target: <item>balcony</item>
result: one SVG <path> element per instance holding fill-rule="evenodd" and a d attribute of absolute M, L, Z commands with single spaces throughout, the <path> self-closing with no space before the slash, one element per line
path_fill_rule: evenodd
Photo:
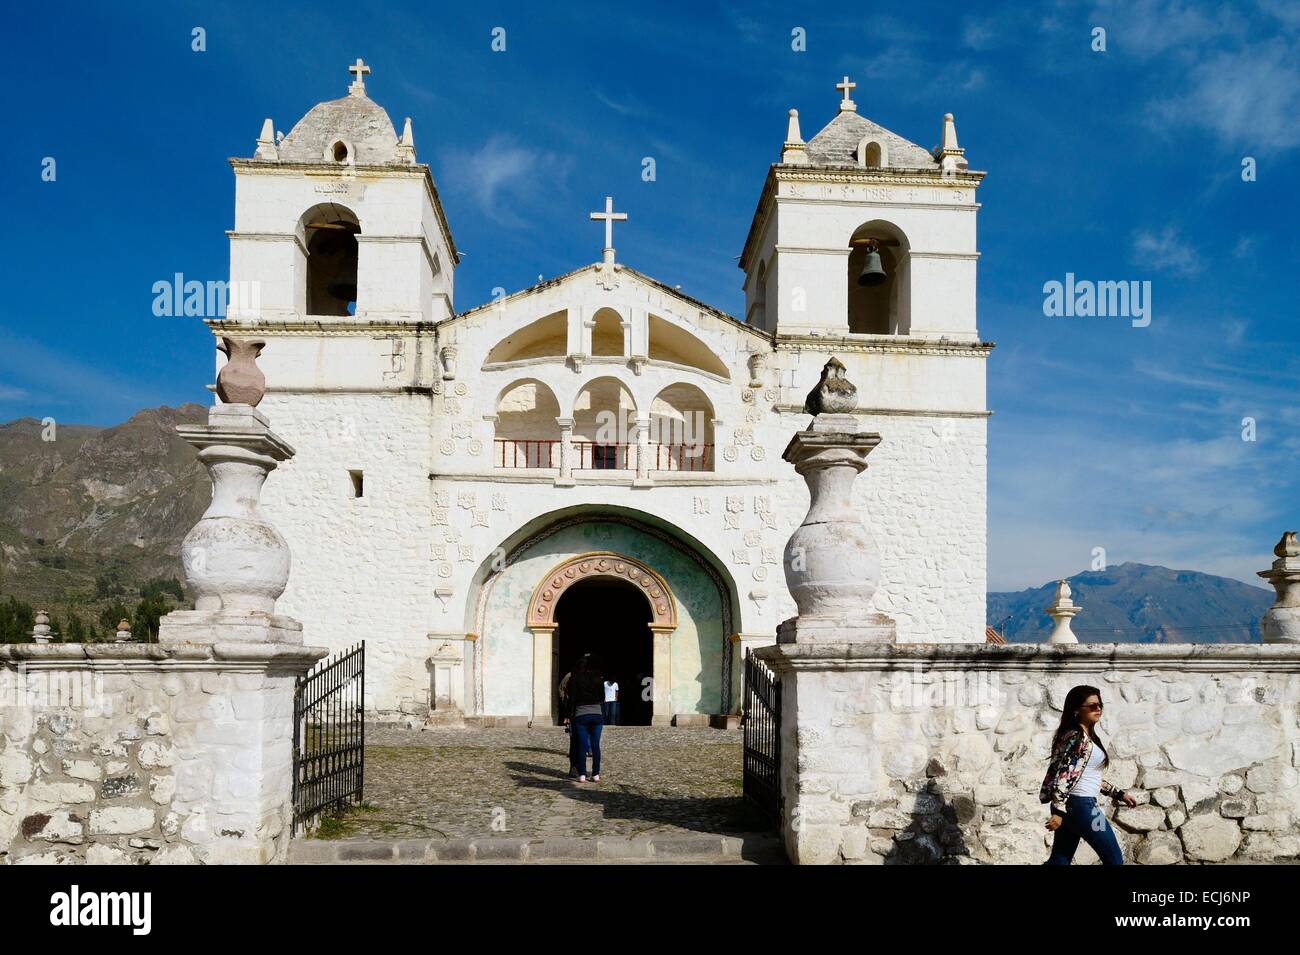
<path fill-rule="evenodd" d="M 643 451 L 646 456 L 644 470 L 667 472 L 710 472 L 714 470 L 714 446 L 710 444 L 668 444 L 652 443 L 642 446 L 632 443 L 602 443 L 580 440 L 570 441 L 572 470 L 640 470 L 638 458 Z M 494 442 L 493 466 L 499 469 L 558 469 L 561 463 L 561 439 L 510 439 L 496 438 Z"/>

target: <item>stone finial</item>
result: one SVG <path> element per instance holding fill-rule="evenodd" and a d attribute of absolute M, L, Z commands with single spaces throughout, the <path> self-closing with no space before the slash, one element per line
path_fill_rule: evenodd
<path fill-rule="evenodd" d="M 1267 643 L 1300 643 L 1300 542 L 1295 531 L 1287 531 L 1282 536 L 1273 551 L 1277 558 L 1272 564 L 1269 570 L 1258 572 L 1259 576 L 1269 581 L 1275 589 L 1276 596 L 1275 602 L 1264 615 L 1261 621 L 1262 640 Z"/>
<path fill-rule="evenodd" d="M 226 404 L 243 404 L 256 407 L 265 395 L 266 378 L 256 364 L 256 359 L 265 345 L 264 341 L 251 341 L 223 337 L 217 349 L 227 355 L 228 360 L 218 373 L 216 385 L 217 396 Z"/>
<path fill-rule="evenodd" d="M 784 552 L 786 582 L 799 614 L 778 627 L 778 643 L 814 643 L 895 642 L 895 621 L 873 610 L 872 603 L 881 575 L 879 553 L 862 507 L 854 505 L 853 484 L 867 467 L 867 456 L 880 442 L 880 434 L 858 431 L 858 419 L 844 411 L 856 408 L 856 391 L 843 375 L 844 366 L 833 357 L 825 365 L 819 385 L 809 395 L 806 409 L 815 414 L 807 429 L 794 434 L 782 457 L 803 477 L 809 489 L 810 505 L 802 524 L 792 533 Z"/>
<path fill-rule="evenodd" d="M 409 165 L 414 165 L 416 160 L 411 117 L 406 117 L 402 134 L 397 147 L 397 154 L 399 161 Z"/>
<path fill-rule="evenodd" d="M 815 416 L 823 414 L 849 414 L 857 408 L 857 388 L 846 378 L 846 368 L 837 358 L 831 357 L 824 366 L 818 384 L 807 394 L 804 411 Z"/>
<path fill-rule="evenodd" d="M 254 158 L 259 160 L 278 161 L 279 157 L 278 150 L 275 138 L 274 126 L 271 118 L 265 118 L 257 143 Z"/>
<path fill-rule="evenodd" d="M 964 156 L 964 149 L 959 147 L 955 127 L 955 121 L 952 113 L 944 113 L 941 145 L 935 152 L 934 157 L 940 164 L 944 175 L 951 175 L 957 172 L 965 171 L 968 167 L 968 163 Z"/>
<path fill-rule="evenodd" d="M 31 635 L 34 642 L 40 644 L 47 644 L 51 642 L 53 634 L 48 613 L 46 610 L 38 610 L 35 615 L 34 624 Z"/>
<path fill-rule="evenodd" d="M 114 642 L 119 643 L 131 642 L 133 638 L 130 627 L 130 622 L 124 618 L 117 624 Z"/>
<path fill-rule="evenodd" d="M 1055 627 L 1046 641 L 1050 644 L 1077 644 L 1078 640 L 1071 628 L 1071 619 L 1082 610 L 1072 602 L 1072 592 L 1067 580 L 1059 580 L 1057 586 L 1055 596 L 1052 604 L 1044 610 L 1054 619 Z"/>
<path fill-rule="evenodd" d="M 782 164 L 808 164 L 809 160 L 805 144 L 801 136 L 798 114 L 797 109 L 789 109 L 787 132 L 781 158 Z"/>

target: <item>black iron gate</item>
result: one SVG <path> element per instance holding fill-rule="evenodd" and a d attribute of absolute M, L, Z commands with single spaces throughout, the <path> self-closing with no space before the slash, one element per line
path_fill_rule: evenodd
<path fill-rule="evenodd" d="M 780 787 L 780 759 L 781 685 L 775 674 L 760 660 L 747 650 L 744 661 L 744 706 L 742 712 L 743 740 L 743 794 L 746 800 L 758 809 L 775 829 L 781 827 L 783 804 Z"/>
<path fill-rule="evenodd" d="M 359 804 L 362 800 L 364 773 L 364 733 L 363 714 L 365 645 L 364 641 L 356 646 L 320 663 L 309 673 L 296 681 L 294 696 L 293 830 L 296 835 L 325 813 L 338 811 L 350 802 Z"/>

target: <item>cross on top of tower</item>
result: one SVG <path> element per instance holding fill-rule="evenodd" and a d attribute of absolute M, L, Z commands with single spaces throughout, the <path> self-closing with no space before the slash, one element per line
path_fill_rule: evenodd
<path fill-rule="evenodd" d="M 629 216 L 625 213 L 614 213 L 612 197 L 606 196 L 604 212 L 590 212 L 590 220 L 604 220 L 605 226 L 605 246 L 603 250 L 603 261 L 607 264 L 613 264 L 615 260 L 612 239 L 612 226 L 614 221 L 626 221 Z"/>
<path fill-rule="evenodd" d="M 355 78 L 349 88 L 349 93 L 357 95 L 364 94 L 365 90 L 364 79 L 364 75 L 371 73 L 371 68 L 363 62 L 362 58 L 358 57 L 355 63 L 348 67 L 348 71 L 354 74 Z"/>
<path fill-rule="evenodd" d="M 850 97 L 850 91 L 856 88 L 857 84 L 850 81 L 846 74 L 840 83 L 836 84 L 836 89 L 842 91 L 842 100 L 839 106 L 840 111 L 856 111 L 856 104 Z"/>

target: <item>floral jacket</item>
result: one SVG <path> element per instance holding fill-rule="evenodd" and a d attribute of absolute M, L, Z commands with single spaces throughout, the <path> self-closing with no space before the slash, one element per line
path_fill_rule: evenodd
<path fill-rule="evenodd" d="M 1064 816 L 1066 812 L 1066 801 L 1088 763 L 1094 743 L 1090 735 L 1079 729 L 1066 733 L 1055 748 L 1039 794 L 1040 802 L 1051 803 L 1052 813 Z M 1103 781 L 1101 785 L 1101 794 L 1118 801 L 1123 799 L 1124 791 Z"/>

